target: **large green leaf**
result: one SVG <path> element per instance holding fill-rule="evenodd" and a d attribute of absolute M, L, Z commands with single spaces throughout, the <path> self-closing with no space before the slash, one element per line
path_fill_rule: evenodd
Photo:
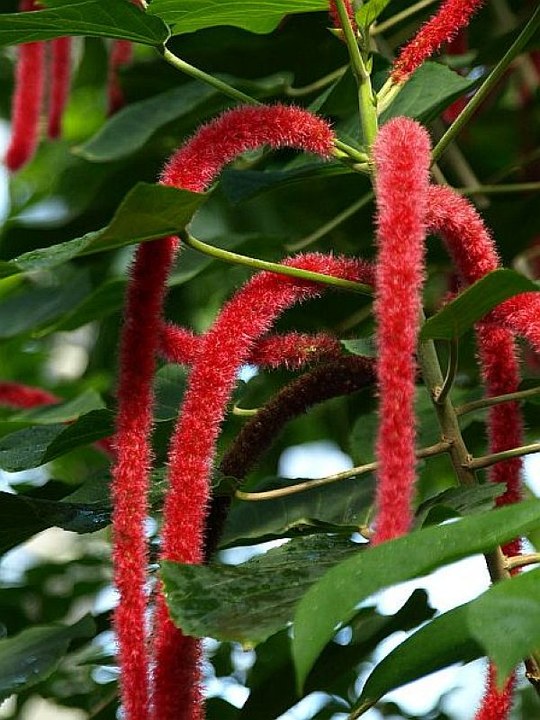
<path fill-rule="evenodd" d="M 111 162 L 133 154 L 142 147 L 158 129 L 170 122 L 186 116 L 212 99 L 222 97 L 221 93 L 211 86 L 198 82 L 190 82 L 136 103 L 128 105 L 110 119 L 95 136 L 74 151 L 91 162 Z M 227 76 L 218 76 L 234 86 L 258 97 L 279 94 L 290 83 L 292 76 L 288 73 L 281 73 L 276 75 L 256 81 L 247 81 Z M 224 98 L 224 104 L 229 101 Z"/>
<path fill-rule="evenodd" d="M 109 224 L 101 230 L 89 233 L 79 238 L 46 248 L 31 251 L 9 261 L 0 261 L 0 277 L 6 277 L 14 274 L 57 266 L 77 256 L 108 250 L 154 239 L 177 233 L 188 223 L 196 211 L 206 199 L 207 195 L 190 192 L 160 185 L 138 183 L 125 197 Z"/>
<path fill-rule="evenodd" d="M 529 654 L 540 649 L 540 568 L 520 574 L 508 581 L 498 583 L 486 593 L 470 605 L 467 615 L 467 621 L 471 634 L 484 648 L 487 655 L 494 661 L 498 671 L 498 679 L 502 684 L 517 664 Z"/>
<path fill-rule="evenodd" d="M 461 519 L 449 525 L 418 530 L 405 537 L 372 548 L 367 552 L 360 552 L 326 573 L 307 593 L 300 602 L 295 615 L 293 651 L 298 683 L 301 688 L 316 659 L 339 625 L 348 622 L 358 604 L 375 592 L 394 584 L 428 573 L 434 569 L 475 553 L 488 551 L 540 525 L 540 500 L 535 500 L 517 505 Z"/>
<path fill-rule="evenodd" d="M 15 472 L 37 467 L 65 454 L 72 450 L 110 435 L 114 432 L 113 415 L 109 410 L 94 410 L 82 416 L 72 424 L 67 426 L 63 424 L 39 425 L 16 431 L 0 439 L 0 469 L 10 472 Z"/>
<path fill-rule="evenodd" d="M 472 638 L 466 622 L 468 605 L 463 605 L 440 616 L 416 632 L 397 647 L 378 664 L 366 681 L 360 697 L 353 708 L 360 715 L 370 708 L 385 694 L 419 678 L 458 662 L 469 662 L 482 656 L 484 652 L 480 643 Z"/>
<path fill-rule="evenodd" d="M 363 3 L 359 10 L 356 13 L 356 18 L 357 22 L 360 27 L 367 27 L 374 22 L 387 6 L 391 0 L 368 0 L 368 2 Z"/>
<path fill-rule="evenodd" d="M 220 541 L 220 547 L 228 547 L 255 543 L 286 536 L 332 532 L 342 532 L 353 531 L 366 522 L 374 497 L 374 479 L 370 476 L 354 478 L 282 498 L 257 502 L 236 501 L 227 519 L 224 531 Z M 290 485 L 304 480 L 280 480 L 279 484 L 272 482 L 271 487 Z M 256 488 L 260 490 L 270 488 L 265 486 Z"/>
<path fill-rule="evenodd" d="M 426 321 L 422 327 L 420 336 L 423 341 L 432 338 L 451 339 L 460 337 L 491 310 L 509 298 L 524 292 L 538 291 L 538 285 L 519 273 L 508 269 L 499 269 L 485 276 L 459 294 L 454 300 L 450 302 L 441 310 Z"/>
<path fill-rule="evenodd" d="M 111 509 L 107 503 L 77 503 L 53 501 L 22 495 L 0 492 L 0 554 L 4 553 L 39 532 L 53 526 L 79 533 L 92 533 L 110 524 Z"/>
<path fill-rule="evenodd" d="M 234 26 L 256 33 L 268 33 L 276 28 L 286 14 L 326 10 L 329 4 L 324 0 L 164 0 L 153 0 L 149 8 L 149 12 L 160 17 L 171 26 L 173 34 L 182 34 L 205 28 L 221 25 Z"/>
<path fill-rule="evenodd" d="M 158 17 L 154 17 L 142 12 L 127 0 L 72 0 L 57 2 L 50 1 L 45 4 L 51 6 L 39 11 L 0 15 L 0 45 L 9 45 L 70 35 L 97 36 L 125 39 L 144 44 L 158 46 L 163 44 L 169 36 L 167 27 Z"/>
<path fill-rule="evenodd" d="M 465 78 L 441 64 L 428 61 L 422 65 L 405 85 L 393 102 L 381 115 L 381 123 L 385 123 L 391 118 L 399 116 L 407 116 L 427 122 L 435 117 L 453 101 L 464 94 L 475 86 L 478 81 Z"/>
<path fill-rule="evenodd" d="M 0 640 L 0 700 L 30 687 L 47 678 L 55 669 L 67 650 L 72 640 L 83 637 L 91 637 L 95 631 L 95 625 L 90 616 L 86 616 L 72 626 L 54 624 L 32 627 L 13 637 Z"/>
<path fill-rule="evenodd" d="M 72 421 L 76 419 L 80 416 L 95 410 L 99 410 L 105 408 L 105 403 L 99 394 L 95 391 L 90 389 L 82 393 L 76 397 L 68 401 L 49 406 L 35 408 L 28 410 L 21 410 L 15 413 L 10 417 L 10 421 L 21 422 L 25 422 L 32 425 L 48 425 L 56 423 L 63 423 Z"/>
<path fill-rule="evenodd" d="M 185 633 L 201 637 L 210 636 L 220 640 L 238 641 L 247 646 L 255 646 L 286 626 L 292 619 L 295 606 L 306 590 L 328 569 L 343 559 L 359 553 L 359 547 L 347 540 L 325 536 L 313 536 L 306 538 L 299 538 L 239 566 L 212 564 L 203 566 L 166 562 L 162 565 L 161 575 L 164 582 L 167 602 L 172 619 Z"/>

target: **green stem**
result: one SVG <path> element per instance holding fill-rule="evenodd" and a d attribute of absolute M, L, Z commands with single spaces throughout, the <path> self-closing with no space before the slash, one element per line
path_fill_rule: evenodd
<path fill-rule="evenodd" d="M 457 339 L 452 339 L 449 344 L 449 356 L 447 372 L 442 386 L 439 392 L 434 395 L 435 403 L 440 404 L 444 403 L 452 387 L 457 372 L 459 355 L 458 348 L 458 343 Z"/>
<path fill-rule="evenodd" d="M 260 492 L 245 492 L 238 489 L 235 493 L 235 497 L 245 501 L 263 501 L 270 500 L 304 492 L 319 487 L 370 473 L 376 470 L 378 466 L 377 462 L 373 462 L 322 478 L 308 480 L 304 482 L 289 486 L 272 490 Z M 442 441 L 417 451 L 416 456 L 419 459 L 433 457 L 450 451 L 450 443 Z"/>
<path fill-rule="evenodd" d="M 529 182 L 527 183 L 518 183 L 495 185 L 480 185 L 473 187 L 456 188 L 456 191 L 463 195 L 467 196 L 479 194 L 502 194 L 526 192 L 532 192 L 540 190 L 540 182 Z"/>
<path fill-rule="evenodd" d="M 371 31 L 372 35 L 380 34 L 384 32 L 397 24 L 436 2 L 438 0 L 420 0 L 404 10 L 397 13 L 387 20 L 374 26 Z"/>
<path fill-rule="evenodd" d="M 486 468 L 498 463 L 506 460 L 524 456 L 535 453 L 540 452 L 540 442 L 536 442 L 531 444 L 475 458 L 470 458 L 465 462 L 466 467 L 472 470 L 476 470 Z"/>
<path fill-rule="evenodd" d="M 311 234 L 293 243 L 288 244 L 286 247 L 287 251 L 295 252 L 304 248 L 312 244 L 340 225 L 373 200 L 374 194 L 370 191 L 357 200 Z"/>
<path fill-rule="evenodd" d="M 508 571 L 510 571 L 516 568 L 528 566 L 534 564 L 540 564 L 540 553 L 532 553 L 534 554 L 521 555 L 510 557 L 505 557 L 505 566 Z"/>
<path fill-rule="evenodd" d="M 433 161 L 437 160 L 444 152 L 449 144 L 455 139 L 503 76 L 509 66 L 529 41 L 540 23 L 540 4 L 536 9 L 522 31 L 471 99 L 434 148 L 432 154 Z"/>
<path fill-rule="evenodd" d="M 337 277 L 258 259 L 242 255 L 210 245 L 188 234 L 182 239 L 188 246 L 206 255 L 223 261 L 232 264 L 248 266 L 253 269 L 266 271 L 297 278 L 302 280 L 316 282 L 340 289 L 372 296 L 373 290 L 369 285 Z"/>
<path fill-rule="evenodd" d="M 348 67 L 347 65 L 339 68 L 330 73 L 307 85 L 299 88 L 289 87 L 286 90 L 286 94 L 291 97 L 301 97 L 323 89 L 341 78 L 345 73 Z"/>
<path fill-rule="evenodd" d="M 506 402 L 517 401 L 531 397 L 536 396 L 540 393 L 540 386 L 525 390 L 507 394 L 485 398 L 458 406 L 455 410 L 458 416 L 479 410 L 485 409 Z"/>
<path fill-rule="evenodd" d="M 167 62 L 180 71 L 197 80 L 199 80 L 215 88 L 226 96 L 239 102 L 254 105 L 258 105 L 262 103 L 225 82 L 211 75 L 188 63 L 175 55 L 164 46 L 158 50 Z"/>

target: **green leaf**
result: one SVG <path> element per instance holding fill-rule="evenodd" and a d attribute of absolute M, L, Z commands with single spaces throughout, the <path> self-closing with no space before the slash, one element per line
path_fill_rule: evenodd
<path fill-rule="evenodd" d="M 393 102 L 381 115 L 381 125 L 393 117 L 402 116 L 407 116 L 427 122 L 435 117 L 446 107 L 475 86 L 478 81 L 467 79 L 443 65 L 427 61 L 419 68 L 405 85 Z"/>
<path fill-rule="evenodd" d="M 356 19 L 359 27 L 369 27 L 385 9 L 391 0 L 369 0 L 368 2 L 364 3 L 356 13 Z"/>
<path fill-rule="evenodd" d="M 370 708 L 387 693 L 419 678 L 458 662 L 468 662 L 481 657 L 484 653 L 480 644 L 472 638 L 466 622 L 468 605 L 463 605 L 436 618 L 413 634 L 390 653 L 377 665 L 365 683 L 360 697 L 353 707 L 358 716 Z"/>
<path fill-rule="evenodd" d="M 76 419 L 80 416 L 95 410 L 99 410 L 105 408 L 105 403 L 99 394 L 93 390 L 88 390 L 71 400 L 54 405 L 22 411 L 16 413 L 10 417 L 10 421 L 21 422 L 26 422 L 33 425 L 48 425 L 56 423 L 63 423 L 72 421 Z"/>
<path fill-rule="evenodd" d="M 531 653 L 540 649 L 540 568 L 515 576 L 510 580 L 498 583 L 477 600 L 469 604 L 467 619 L 468 626 L 472 635 L 484 648 L 486 653 L 497 667 L 498 682 L 501 686 L 518 663 Z"/>
<path fill-rule="evenodd" d="M 106 410 L 95 410 L 82 416 L 72 424 L 67 426 L 63 424 L 40 425 L 20 430 L 5 436 L 0 441 L 0 469 L 10 472 L 15 472 L 35 468 L 67 453 L 72 450 L 110 435 L 114 432 L 113 414 Z"/>
<path fill-rule="evenodd" d="M 360 552 L 331 570 L 306 593 L 295 613 L 293 650 L 298 686 L 302 686 L 316 659 L 339 625 L 348 622 L 358 604 L 375 592 L 394 584 L 428 573 L 436 568 L 476 553 L 490 550 L 540 525 L 540 501 L 536 500 L 461 519 L 448 525 L 418 530 L 405 537 L 372 548 L 367 552 Z"/>
<path fill-rule="evenodd" d="M 164 583 L 167 602 L 172 619 L 186 634 L 201 637 L 210 636 L 219 640 L 236 641 L 252 648 L 286 626 L 292 619 L 295 606 L 305 592 L 326 570 L 345 558 L 358 553 L 359 547 L 348 540 L 326 536 L 313 536 L 293 540 L 239 566 L 212 564 L 204 566 L 166 562 L 162 564 L 161 576 Z"/>
<path fill-rule="evenodd" d="M 488 274 L 466 289 L 437 313 L 426 321 L 422 327 L 420 336 L 423 341 L 432 338 L 452 340 L 461 336 L 490 311 L 509 298 L 524 292 L 538 291 L 538 285 L 517 272 L 507 269 L 499 269 Z"/>
<path fill-rule="evenodd" d="M 30 687 L 47 678 L 54 671 L 65 654 L 72 640 L 83 637 L 91 637 L 95 632 L 95 625 L 90 616 L 86 616 L 72 626 L 54 624 L 32 627 L 23 631 L 14 637 L 0 640 L 0 700 Z"/>
<path fill-rule="evenodd" d="M 211 99 L 223 97 L 221 93 L 212 87 L 196 81 L 185 84 L 136 103 L 128 105 L 110 119 L 93 138 L 73 151 L 90 162 L 112 162 L 131 155 L 144 146 L 154 133 L 168 123 L 185 116 L 201 107 Z M 242 80 L 229 76 L 217 76 L 243 91 L 252 92 L 254 96 L 265 96 L 279 94 L 290 83 L 292 75 L 288 73 L 281 73 L 253 82 Z M 228 100 L 223 99 L 223 105 Z"/>
<path fill-rule="evenodd" d="M 174 35 L 192 32 L 200 29 L 222 25 L 238 27 L 254 33 L 268 33 L 276 28 L 285 15 L 296 13 L 327 10 L 328 5 L 326 0 L 223 0 L 218 3 L 213 0 L 154 0 L 147 11 L 162 18 L 171 27 Z"/>
<path fill-rule="evenodd" d="M 340 341 L 344 349 L 350 354 L 355 355 L 373 357 L 377 357 L 377 350 L 375 340 L 373 336 L 365 337 L 346 339 Z"/>
<path fill-rule="evenodd" d="M 47 3 L 54 6 L 40 11 L 0 15 L 0 45 L 10 45 L 32 41 L 44 40 L 69 35 L 97 36 L 131 40 L 138 43 L 156 46 L 162 45 L 170 36 L 165 24 L 158 18 L 142 12 L 127 0 L 70 0 L 61 4 Z"/>
<path fill-rule="evenodd" d="M 125 197 L 111 221 L 105 228 L 57 245 L 25 253 L 10 261 L 0 261 L 0 277 L 6 277 L 14 274 L 57 266 L 77 256 L 105 251 L 178 233 L 189 221 L 208 196 L 166 186 L 143 183 L 138 183 Z"/>
<path fill-rule="evenodd" d="M 76 503 L 60 501 L 54 501 L 22 495 L 0 492 L 0 554 L 4 553 L 39 532 L 53 526 L 79 533 L 91 533 L 109 525 L 111 517 L 111 509 L 109 503 Z"/>
<path fill-rule="evenodd" d="M 187 373 L 186 369 L 174 364 L 170 364 L 159 369 L 156 375 L 155 384 L 155 407 L 154 416 L 156 421 L 165 421 L 176 420 L 186 387 Z"/>
<path fill-rule="evenodd" d="M 41 327 L 65 313 L 89 294 L 90 290 L 89 278 L 87 272 L 74 272 L 73 277 L 60 286 L 42 287 L 30 287 L 10 296 L 0 303 L 0 338 L 9 338 Z"/>
<path fill-rule="evenodd" d="M 282 537 L 331 532 L 352 532 L 367 521 L 374 494 L 374 477 L 354 478 L 282 498 L 258 502 L 235 502 L 228 516 L 223 534 L 220 541 L 220 548 L 257 543 Z M 304 480 L 280 480 L 279 485 L 273 480 L 271 487 L 291 485 Z M 257 490 L 270 489 L 266 486 Z"/>
<path fill-rule="evenodd" d="M 496 498 L 505 492 L 505 485 L 501 483 L 490 483 L 481 485 L 465 486 L 450 488 L 427 500 L 420 505 L 416 514 L 415 521 L 417 525 L 438 523 L 447 518 L 449 509 L 452 515 L 467 515 L 487 511 L 493 507 Z"/>

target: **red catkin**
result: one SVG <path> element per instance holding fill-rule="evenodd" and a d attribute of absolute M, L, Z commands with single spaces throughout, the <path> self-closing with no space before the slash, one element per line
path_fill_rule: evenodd
<path fill-rule="evenodd" d="M 29 386 L 14 382 L 0 382 L 0 405 L 16 408 L 22 408 L 27 409 L 57 403 L 61 401 L 61 399 L 49 392 L 40 388 Z"/>
<path fill-rule="evenodd" d="M 411 505 L 415 479 L 415 435 L 414 402 L 416 367 L 414 356 L 417 342 L 421 304 L 421 291 L 424 278 L 424 254 L 430 155 L 430 142 L 426 131 L 414 121 L 404 118 L 397 118 L 383 126 L 374 145 L 378 223 L 377 231 L 378 259 L 376 267 L 374 312 L 377 324 L 378 361 L 377 372 L 380 397 L 377 455 L 379 464 L 377 500 L 378 510 L 374 542 L 379 543 L 402 535 L 410 529 L 412 521 Z"/>
<path fill-rule="evenodd" d="M 250 355 L 247 362 L 265 367 L 272 368 L 284 367 L 290 370 L 299 369 L 311 363 L 338 358 L 342 353 L 341 343 L 336 338 L 324 333 L 319 333 L 312 335 L 292 332 L 284 335 L 272 335 L 261 339 L 257 344 Z M 202 339 L 191 331 L 169 323 L 163 323 L 160 334 L 160 354 L 169 361 L 183 365 L 192 365 L 200 351 Z"/>
<path fill-rule="evenodd" d="M 160 340 L 165 282 L 173 259 L 177 238 L 170 237 L 141 245 L 138 249 L 129 285 L 124 327 L 122 334 L 116 441 L 118 458 L 113 473 L 113 558 L 115 582 L 120 595 L 115 621 L 121 670 L 121 693 L 126 720 L 147 720 L 149 712 L 149 656 L 145 626 L 146 593 L 145 588 L 147 558 L 144 525 L 148 509 L 148 481 L 151 456 L 149 441 L 153 405 L 152 382 Z M 327 124 L 307 111 L 291 106 L 275 105 L 237 108 L 225 113 L 204 127 L 173 155 L 162 174 L 161 183 L 195 191 L 204 191 L 225 164 L 241 152 L 267 144 L 273 147 L 291 147 L 330 155 L 334 135 Z M 165 720 L 168 704 L 162 700 L 175 697 L 173 707 L 182 707 L 183 717 L 193 720 L 200 714 L 199 682 L 191 682 L 198 674 L 199 643 L 190 639 L 176 639 L 174 649 L 179 653 L 171 667 L 157 667 L 160 691 L 156 695 L 156 719 Z M 178 680 L 179 674 L 183 677 L 171 694 L 170 676 Z M 191 532 L 186 538 L 195 543 L 197 533 Z M 201 505 L 198 510 L 203 522 L 205 508 Z"/>
<path fill-rule="evenodd" d="M 45 46 L 43 42 L 34 42 L 20 45 L 18 49 L 18 57 L 15 78 L 15 85 L 12 100 L 12 121 L 11 136 L 5 159 L 6 167 L 13 172 L 21 168 L 31 160 L 37 148 L 39 141 L 39 124 L 44 92 Z M 21 11 L 30 11 L 37 8 L 32 0 L 22 0 L 19 7 Z"/>
<path fill-rule="evenodd" d="M 507 681 L 503 689 L 499 690 L 496 685 L 496 672 L 494 666 L 490 663 L 489 665 L 487 682 L 485 694 L 483 700 L 474 720 L 508 720 L 512 707 L 513 692 L 515 687 L 515 675 L 512 675 Z"/>
<path fill-rule="evenodd" d="M 108 115 L 112 115 L 122 108 L 125 104 L 125 99 L 122 87 L 120 83 L 119 74 L 120 69 L 131 63 L 133 55 L 133 46 L 131 42 L 127 40 L 114 40 L 111 45 L 109 58 L 107 92 Z"/>
<path fill-rule="evenodd" d="M 50 139 L 54 139 L 60 136 L 62 119 L 69 95 L 71 76 L 71 46 L 72 42 L 70 37 L 61 37 L 54 40 L 50 43 L 51 51 L 51 81 L 49 99 L 47 135 Z"/>
<path fill-rule="evenodd" d="M 330 0 L 329 7 L 329 13 L 333 24 L 336 29 L 342 28 L 342 24 L 337 7 L 336 0 Z M 351 0 L 344 0 L 344 5 L 354 31 L 357 31 L 357 26 L 354 9 Z"/>
<path fill-rule="evenodd" d="M 256 276 L 226 304 L 212 327 L 204 336 L 202 350 L 192 370 L 178 423 L 172 437 L 169 458 L 169 490 L 165 501 L 162 537 L 162 559 L 188 563 L 202 563 L 204 528 L 209 495 L 209 478 L 219 429 L 235 384 L 238 370 L 246 361 L 257 339 L 267 332 L 275 319 L 292 304 L 319 295 L 322 288 L 314 283 L 266 272 Z M 155 649 L 155 720 L 193 720 L 200 717 L 199 668 L 191 663 L 196 656 L 196 640 L 184 636 L 171 622 L 162 595 L 158 603 Z M 371 267 L 358 260 L 321 255 L 315 253 L 284 261 L 286 265 L 361 281 L 371 278 Z M 182 655 L 188 650 L 187 661 Z"/>
<path fill-rule="evenodd" d="M 466 27 L 474 13 L 483 5 L 484 0 L 444 0 L 436 14 L 420 28 L 416 35 L 401 50 L 392 67 L 391 76 L 395 83 L 404 83 L 420 66 L 425 61 L 434 53 L 440 49 L 445 42 L 451 42 L 462 28 Z"/>

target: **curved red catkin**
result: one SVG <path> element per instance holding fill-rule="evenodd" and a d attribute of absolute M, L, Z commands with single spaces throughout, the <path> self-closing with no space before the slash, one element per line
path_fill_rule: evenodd
<path fill-rule="evenodd" d="M 421 307 L 421 291 L 424 278 L 424 254 L 430 157 L 430 142 L 426 131 L 417 123 L 406 118 L 396 118 L 382 127 L 374 145 L 378 223 L 377 233 L 378 255 L 375 274 L 376 291 L 374 309 L 378 350 L 377 372 L 380 397 L 377 455 L 379 465 L 377 499 L 378 510 L 374 542 L 379 543 L 402 535 L 410 529 L 412 522 L 411 504 L 415 479 L 415 432 L 414 401 L 416 368 L 415 357 Z"/>
<path fill-rule="evenodd" d="M 47 134 L 49 139 L 54 139 L 60 136 L 62 119 L 69 95 L 71 76 L 71 49 L 72 41 L 70 37 L 59 37 L 50 42 L 51 52 L 51 66 L 50 70 L 51 78 L 49 101 Z"/>
<path fill-rule="evenodd" d="M 512 707 L 513 692 L 515 687 L 516 681 L 515 675 L 512 675 L 507 681 L 503 689 L 499 691 L 496 685 L 496 674 L 494 666 L 490 663 L 488 669 L 488 676 L 485 694 L 480 707 L 475 716 L 475 720 L 508 720 Z"/>
<path fill-rule="evenodd" d="M 61 398 L 43 389 L 14 382 L 0 382 L 0 405 L 16 408 L 22 408 L 27 409 L 61 402 Z"/>
<path fill-rule="evenodd" d="M 444 0 L 437 13 L 421 27 L 415 36 L 400 51 L 392 66 L 391 77 L 395 83 L 403 83 L 419 68 L 421 64 L 440 48 L 446 42 L 452 41 L 461 29 L 466 27 L 474 13 L 484 4 L 484 0 Z"/>
<path fill-rule="evenodd" d="M 336 29 L 342 28 L 342 25 L 336 3 L 336 0 L 330 0 L 329 5 L 329 13 L 333 24 Z M 352 27 L 355 32 L 357 31 L 357 26 L 354 9 L 351 0 L 343 0 L 347 14 L 350 20 Z"/>
<path fill-rule="evenodd" d="M 145 629 L 147 550 L 144 529 L 148 508 L 148 483 L 151 455 L 149 436 L 151 428 L 153 400 L 152 383 L 160 340 L 165 282 L 173 259 L 177 238 L 170 237 L 140 245 L 138 249 L 129 285 L 124 327 L 122 332 L 116 442 L 118 459 L 113 472 L 113 561 L 115 582 L 121 596 L 115 615 L 115 627 L 118 640 L 121 671 L 121 693 L 126 720 L 147 720 L 149 712 L 149 654 Z M 273 147 L 291 147 L 329 155 L 333 145 L 333 133 L 325 122 L 307 111 L 291 106 L 275 105 L 237 108 L 223 114 L 197 132 L 170 160 L 162 174 L 161 183 L 195 191 L 204 191 L 224 165 L 240 153 L 267 144 Z M 186 679 L 197 674 L 198 643 L 188 640 L 182 654 Z M 194 697 L 185 697 L 186 688 L 182 682 L 179 691 L 180 703 L 191 720 L 196 717 L 200 706 L 197 686 Z"/>
<path fill-rule="evenodd" d="M 177 426 L 172 436 L 169 458 L 169 488 L 164 505 L 161 559 L 190 563 L 202 563 L 204 530 L 209 494 L 209 480 L 219 428 L 235 385 L 238 370 L 246 361 L 257 339 L 267 332 L 274 321 L 284 310 L 295 303 L 319 295 L 324 288 L 317 284 L 264 271 L 256 276 L 224 306 L 213 326 L 204 336 L 201 352 L 192 370 Z M 198 663 L 192 664 L 197 652 L 198 641 L 183 635 L 170 621 L 164 599 L 160 594 L 156 619 L 154 716 L 156 720 L 193 720 L 201 715 Z M 371 266 L 358 260 L 313 254 L 286 260 L 284 265 L 325 273 L 352 280 L 372 281 Z"/>
<path fill-rule="evenodd" d="M 131 42 L 127 40 L 114 40 L 111 44 L 108 69 L 107 92 L 107 98 L 108 116 L 113 115 L 125 105 L 125 98 L 119 77 L 119 70 L 132 62 L 133 54 L 133 46 Z"/>
<path fill-rule="evenodd" d="M 246 362 L 270 368 L 284 367 L 290 370 L 298 369 L 312 363 L 336 358 L 343 354 L 341 345 L 338 339 L 324 333 L 319 333 L 312 335 L 292 332 L 284 335 L 274 335 L 260 339 Z M 170 323 L 163 323 L 161 328 L 159 352 L 166 360 L 183 365 L 192 365 L 200 352 L 202 337 L 196 335 L 191 331 Z"/>
<path fill-rule="evenodd" d="M 469 284 L 499 267 L 499 261 L 495 247 L 487 229 L 474 207 L 466 200 L 448 188 L 430 187 L 428 219 L 430 229 L 442 235 L 464 281 Z M 476 330 L 482 376 L 489 396 L 515 392 L 519 386 L 520 378 L 513 330 L 488 321 L 477 324 Z M 490 452 L 497 452 L 523 445 L 523 422 L 519 406 L 516 402 L 502 404 L 490 408 L 488 426 Z M 511 711 L 513 688 L 515 683 L 514 676 L 509 680 L 501 693 L 496 687 L 493 668 L 490 664 L 487 688 L 475 720 L 505 720 Z M 506 491 L 495 501 L 498 506 L 517 502 L 521 496 L 521 458 L 516 458 L 497 464 L 490 469 L 489 476 L 491 481 L 506 484 Z M 502 547 L 506 555 L 518 555 L 521 550 L 521 542 L 517 539 Z M 506 302 L 490 315 L 511 326 L 511 321 L 505 313 Z M 523 303 L 536 297 L 533 292 L 511 299 Z"/>
<path fill-rule="evenodd" d="M 14 90 L 12 101 L 11 139 L 5 157 L 5 162 L 8 169 L 13 172 L 21 168 L 29 162 L 34 155 L 39 143 L 39 132 L 40 116 L 44 93 L 45 45 L 42 41 L 19 45 Z M 37 9 L 37 5 L 31 0 L 22 0 L 20 4 L 20 11 L 31 11 Z"/>

